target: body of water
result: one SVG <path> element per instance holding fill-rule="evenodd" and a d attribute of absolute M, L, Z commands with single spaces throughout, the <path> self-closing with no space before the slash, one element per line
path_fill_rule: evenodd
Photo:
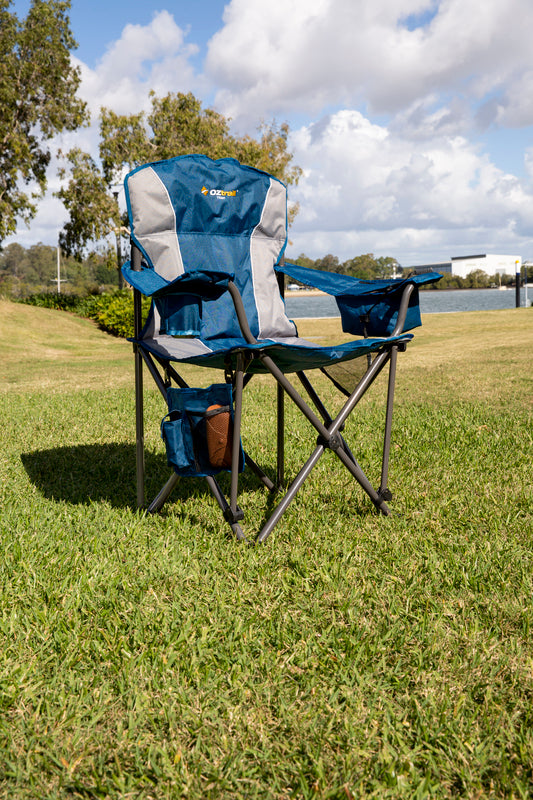
<path fill-rule="evenodd" d="M 420 307 L 422 313 L 443 313 L 480 310 L 495 310 L 516 308 L 515 288 L 505 290 L 494 289 L 470 290 L 429 290 L 420 292 Z M 285 298 L 287 314 L 290 318 L 296 319 L 309 317 L 314 318 L 340 316 L 338 310 L 335 299 L 327 295 L 309 296 L 292 294 Z M 533 300 L 533 286 L 528 285 L 528 301 Z M 525 292 L 522 288 L 521 295 L 521 304 L 525 305 Z"/>

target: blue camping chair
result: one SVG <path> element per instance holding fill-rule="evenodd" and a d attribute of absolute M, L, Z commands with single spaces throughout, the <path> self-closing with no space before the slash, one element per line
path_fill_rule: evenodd
<path fill-rule="evenodd" d="M 413 338 L 407 331 L 421 324 L 418 300 L 418 285 L 440 279 L 435 273 L 402 279 L 366 281 L 282 263 L 287 240 L 286 185 L 268 174 L 228 158 L 214 161 L 204 155 L 190 155 L 144 165 L 127 174 L 125 185 L 131 233 L 131 260 L 123 266 L 123 275 L 134 290 L 137 451 L 137 503 L 145 506 L 143 379 L 143 364 L 148 368 L 166 402 L 167 413 L 161 426 L 172 476 L 148 506 L 150 513 L 160 510 L 181 476 L 204 477 L 237 539 L 246 538 L 241 523 L 245 515 L 238 504 L 239 473 L 248 466 L 272 493 L 284 484 L 284 396 L 288 395 L 319 435 L 309 457 L 255 539 L 264 543 L 325 451 L 333 451 L 383 515 L 389 515 L 388 469 L 397 353 Z M 345 422 L 369 387 L 388 363 L 389 378 L 380 487 L 374 489 L 342 435 Z M 242 397 L 245 385 L 256 373 L 270 373 L 277 382 L 277 470 L 273 481 L 254 460 L 241 440 Z M 357 337 L 339 345 L 322 347 L 298 337 L 296 326 L 286 315 L 283 294 L 284 276 L 335 295 L 344 331 Z M 321 369 L 348 398 L 339 413 L 333 419 L 311 384 L 307 371 Z M 175 365 L 190 364 L 223 370 L 224 380 L 205 388 L 189 387 Z M 357 360 L 365 365 L 362 377 L 349 390 L 334 369 Z M 231 474 L 229 500 L 221 489 L 216 475 L 226 470 Z M 151 310 L 144 326 L 141 319 L 141 294 L 152 298 Z M 307 399 L 286 376 L 292 372 L 298 377 Z"/>

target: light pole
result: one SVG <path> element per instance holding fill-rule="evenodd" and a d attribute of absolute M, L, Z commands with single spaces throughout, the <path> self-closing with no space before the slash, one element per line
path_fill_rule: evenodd
<path fill-rule="evenodd" d="M 60 286 L 61 282 L 67 282 L 69 279 L 61 279 L 60 274 L 60 264 L 61 252 L 59 244 L 57 246 L 57 278 L 50 280 L 57 283 L 57 293 L 60 294 L 61 290 Z"/>

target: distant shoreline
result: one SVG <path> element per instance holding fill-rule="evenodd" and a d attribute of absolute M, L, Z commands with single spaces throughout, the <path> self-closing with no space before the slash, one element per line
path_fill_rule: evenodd
<path fill-rule="evenodd" d="M 327 293 L 317 289 L 311 289 L 291 290 L 285 289 L 285 297 L 289 296 L 293 297 L 302 296 L 302 297 L 309 296 L 315 296 L 326 295 Z"/>
<path fill-rule="evenodd" d="M 445 287 L 441 287 L 437 285 L 433 286 L 421 286 L 418 288 L 422 291 L 432 292 L 439 291 L 457 291 L 461 292 L 476 291 L 480 291 L 484 290 L 489 291 L 500 290 L 498 286 L 492 287 L 468 287 L 462 288 L 454 286 Z M 286 289 L 284 295 L 286 297 L 292 297 L 325 296 L 329 296 L 327 293 L 317 289 L 312 289 L 290 290 Z M 510 291 L 510 290 L 515 291 L 515 287 L 512 283 L 511 285 L 503 286 L 502 285 L 501 290 Z M 529 283 L 527 288 L 533 288 L 533 284 Z"/>

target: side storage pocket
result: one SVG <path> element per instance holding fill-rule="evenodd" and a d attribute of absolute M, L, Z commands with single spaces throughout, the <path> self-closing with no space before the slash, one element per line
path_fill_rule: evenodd
<path fill-rule="evenodd" d="M 169 412 L 161 422 L 161 434 L 166 446 L 168 464 L 179 474 L 185 476 L 202 476 L 215 475 L 222 471 L 231 469 L 234 412 L 233 408 L 232 389 L 229 384 L 214 384 L 206 388 L 170 388 L 167 393 Z M 244 470 L 244 455 L 241 444 L 239 451 L 239 471 Z"/>
<path fill-rule="evenodd" d="M 191 429 L 187 419 L 183 415 L 179 415 L 178 412 L 170 412 L 162 419 L 161 430 L 161 434 L 166 446 L 167 460 L 168 465 L 174 468 L 177 473 L 184 475 L 190 475 L 197 474 L 195 463 Z"/>

